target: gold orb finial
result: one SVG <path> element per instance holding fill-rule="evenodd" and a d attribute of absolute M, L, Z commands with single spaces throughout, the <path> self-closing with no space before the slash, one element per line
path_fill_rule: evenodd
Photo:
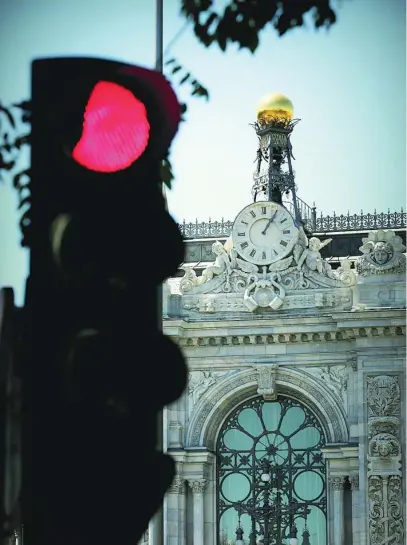
<path fill-rule="evenodd" d="M 292 121 L 294 110 L 292 102 L 285 96 L 281 94 L 269 94 L 262 98 L 257 107 L 257 120 L 260 122 L 265 122 L 269 123 L 274 121 L 278 121 L 282 120 L 287 121 Z"/>

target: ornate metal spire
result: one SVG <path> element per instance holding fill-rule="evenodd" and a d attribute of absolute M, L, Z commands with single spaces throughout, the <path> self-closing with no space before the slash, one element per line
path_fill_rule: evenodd
<path fill-rule="evenodd" d="M 283 194 L 291 194 L 292 202 L 296 221 L 300 222 L 301 219 L 297 201 L 294 174 L 292 167 L 293 154 L 290 136 L 299 119 L 293 119 L 293 106 L 290 100 L 282 95 L 271 95 L 262 100 L 257 110 L 257 120 L 253 125 L 259 140 L 256 162 L 256 170 L 254 174 L 254 184 L 252 190 L 253 200 L 268 200 L 282 204 Z"/>

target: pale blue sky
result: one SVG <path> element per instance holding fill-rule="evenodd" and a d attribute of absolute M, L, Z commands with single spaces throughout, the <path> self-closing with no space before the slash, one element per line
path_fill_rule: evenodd
<path fill-rule="evenodd" d="M 240 209 L 250 202 L 257 139 L 249 123 L 254 121 L 257 101 L 266 93 L 279 92 L 287 95 L 294 103 L 295 116 L 302 119 L 292 137 L 298 195 L 309 204 L 315 201 L 319 210 L 338 213 L 394 209 L 405 205 L 406 154 L 406 89 L 405 2 L 401 0 L 342 0 L 338 8 L 338 22 L 328 31 L 315 32 L 310 28 L 296 29 L 281 39 L 271 29 L 263 34 L 259 48 L 255 55 L 232 48 L 224 55 L 214 46 L 207 50 L 196 41 L 190 28 L 184 32 L 171 49 L 170 56 L 176 56 L 210 91 L 210 101 L 190 99 L 188 121 L 182 126 L 173 144 L 172 157 L 176 180 L 173 191 L 168 194 L 170 209 L 177 220 L 234 218 Z M 154 0 L 0 0 L 0 101 L 6 104 L 29 97 L 30 60 L 40 56 L 80 54 L 113 58 L 152 67 L 155 53 Z M 20 249 L 15 196 L 5 184 L 0 190 L 0 284 L 16 287 L 18 303 L 22 302 L 24 280 L 27 268 L 27 253 Z M 165 0 L 164 43 L 169 42 L 185 23 L 179 14 L 179 0 Z M 185 99 L 188 90 L 181 88 L 180 93 Z"/>

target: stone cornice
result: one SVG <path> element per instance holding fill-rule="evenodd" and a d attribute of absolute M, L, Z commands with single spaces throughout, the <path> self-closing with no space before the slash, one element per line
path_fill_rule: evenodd
<path fill-rule="evenodd" d="M 299 332 L 291 333 L 287 333 L 236 335 L 231 334 L 217 335 L 210 335 L 210 332 L 202 331 L 202 336 L 193 336 L 187 335 L 171 336 L 176 343 L 181 347 L 192 347 L 225 346 L 256 345 L 284 344 L 317 343 L 326 342 L 351 341 L 360 338 L 391 337 L 398 337 L 405 336 L 406 326 L 370 327 L 361 327 L 345 328 L 339 331 L 334 329 L 316 332 L 305 331 L 301 332 L 301 324 L 298 325 Z"/>
<path fill-rule="evenodd" d="M 317 353 L 314 351 L 295 354 L 259 354 L 247 356 L 246 354 L 236 355 L 207 356 L 207 355 L 188 353 L 188 366 L 190 370 L 206 370 L 211 371 L 216 370 L 240 369 L 247 369 L 249 365 L 272 363 L 277 364 L 281 367 L 287 366 L 290 367 L 300 366 L 305 369 L 322 366 L 328 366 L 343 365 L 354 368 L 356 364 L 357 356 L 351 354 L 347 350 L 337 353 L 331 352 L 329 353 L 325 352 Z"/>
<path fill-rule="evenodd" d="M 213 346 L 256 345 L 314 343 L 324 343 L 344 341 L 352 341 L 359 338 L 396 337 L 405 336 L 405 311 L 385 311 L 342 313 L 326 316 L 301 318 L 297 317 L 248 320 L 223 320 L 219 322 L 188 322 L 181 320 L 164 321 L 164 333 L 169 336 L 182 347 L 188 347 L 195 348 Z"/>

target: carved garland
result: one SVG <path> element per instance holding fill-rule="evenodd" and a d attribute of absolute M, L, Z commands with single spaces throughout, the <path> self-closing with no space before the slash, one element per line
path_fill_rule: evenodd
<path fill-rule="evenodd" d="M 367 376 L 367 396 L 369 437 L 368 456 L 368 486 L 369 508 L 369 532 L 371 545 L 401 545 L 403 541 L 404 530 L 403 513 L 400 430 L 400 419 L 401 403 L 399 377 L 387 375 Z"/>

